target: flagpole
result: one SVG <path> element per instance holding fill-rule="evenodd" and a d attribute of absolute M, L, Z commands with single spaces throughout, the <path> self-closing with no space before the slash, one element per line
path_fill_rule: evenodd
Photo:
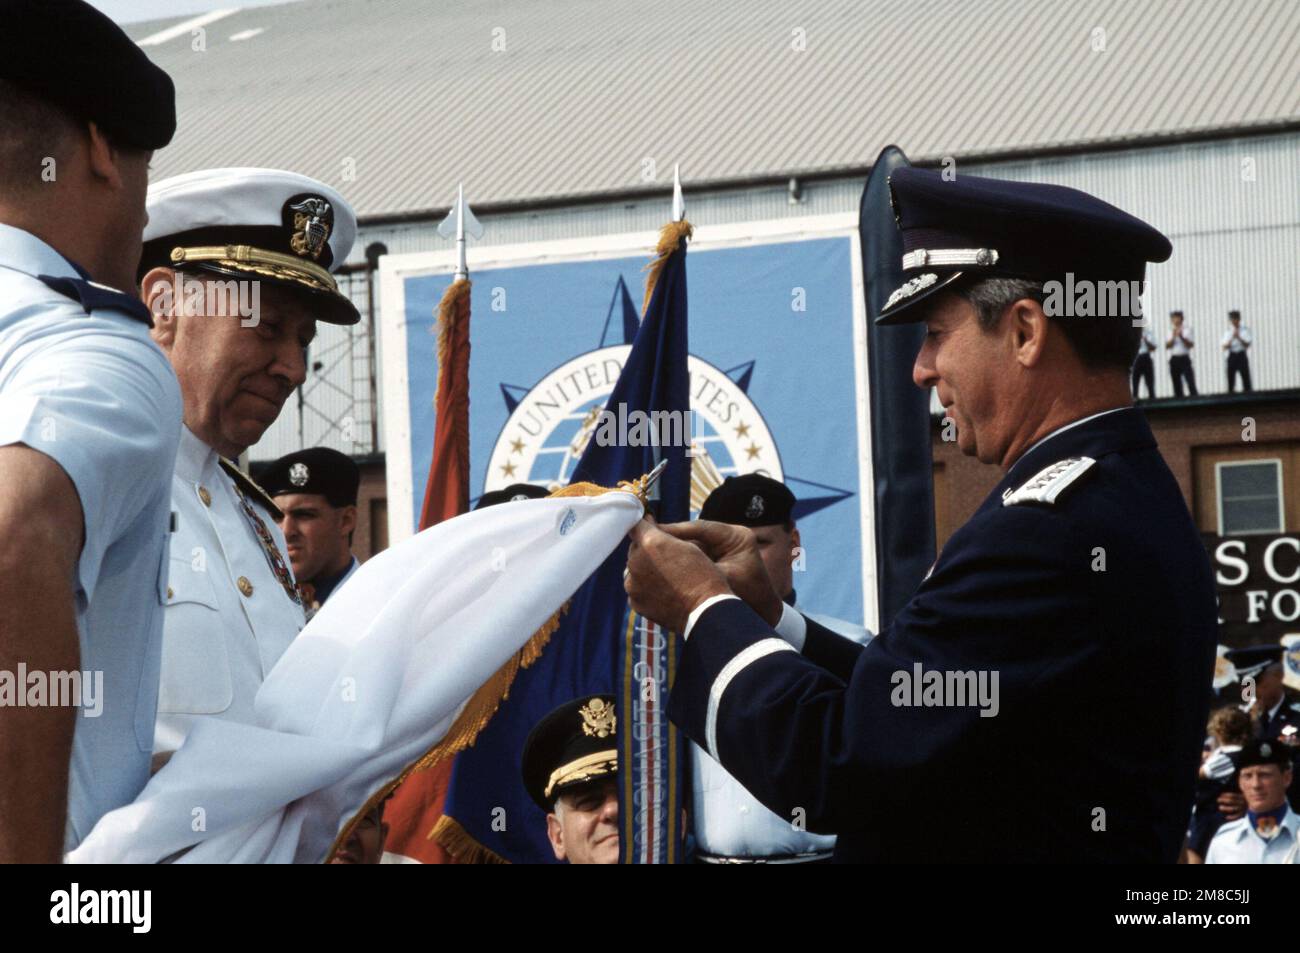
<path fill-rule="evenodd" d="M 685 206 L 681 184 L 680 175 L 680 163 L 674 163 L 674 184 L 671 221 L 676 222 L 682 222 L 685 218 Z"/>
<path fill-rule="evenodd" d="M 437 308 L 437 381 L 435 389 L 435 422 L 434 447 L 418 527 L 422 530 L 468 511 L 469 496 L 469 405 L 470 289 L 467 255 L 468 237 L 480 237 L 484 230 L 465 201 L 463 184 L 458 184 L 457 199 L 438 229 L 440 237 L 455 239 L 456 271 Z M 454 863 L 453 856 L 440 841 L 430 840 L 429 833 L 441 818 L 452 769 L 451 758 L 413 774 L 397 787 L 386 810 L 390 828 L 389 851 L 426 863 Z M 477 697 L 480 712 L 496 707 L 490 693 L 504 691 L 496 675 Z"/>

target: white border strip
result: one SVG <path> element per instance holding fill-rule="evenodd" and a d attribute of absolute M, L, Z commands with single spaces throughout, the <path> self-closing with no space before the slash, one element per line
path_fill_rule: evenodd
<path fill-rule="evenodd" d="M 722 696 L 729 684 L 743 669 L 760 659 L 779 651 L 796 651 L 789 643 L 779 638 L 766 638 L 748 646 L 734 657 L 722 668 L 710 689 L 706 712 L 705 732 L 707 751 L 714 760 L 721 764 L 717 749 L 716 732 L 717 717 Z"/>
<path fill-rule="evenodd" d="M 851 240 L 852 309 L 857 427 L 861 553 L 863 626 L 875 634 L 880 632 L 877 561 L 875 529 L 877 519 L 874 474 L 874 454 L 871 430 L 871 419 L 867 317 L 860 237 L 855 221 Z"/>
<path fill-rule="evenodd" d="M 383 412 L 381 420 L 386 467 L 388 532 L 390 546 L 413 535 L 414 518 L 411 467 L 411 413 L 408 375 L 405 288 L 405 274 L 399 270 L 396 259 L 403 256 L 386 255 L 379 258 L 380 321 L 376 322 L 378 341 L 371 344 L 379 349 L 379 367 Z M 436 340 L 430 336 L 432 359 L 436 359 Z"/>

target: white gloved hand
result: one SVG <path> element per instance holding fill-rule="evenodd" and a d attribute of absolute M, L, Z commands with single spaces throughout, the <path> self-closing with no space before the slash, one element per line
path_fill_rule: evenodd
<path fill-rule="evenodd" d="M 1229 755 L 1234 751 L 1240 750 L 1240 746 L 1224 746 L 1217 749 L 1207 758 L 1202 767 L 1203 773 L 1205 777 L 1217 780 L 1222 780 L 1231 776 L 1237 768 Z"/>

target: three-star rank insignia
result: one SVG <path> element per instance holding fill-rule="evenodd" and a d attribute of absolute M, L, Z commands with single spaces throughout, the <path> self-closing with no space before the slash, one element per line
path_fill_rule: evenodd
<path fill-rule="evenodd" d="M 327 200 L 317 195 L 304 195 L 289 199 L 286 203 L 285 218 L 291 220 L 292 235 L 289 246 L 298 255 L 317 260 L 326 246 L 333 227 L 333 208 Z"/>
<path fill-rule="evenodd" d="M 580 714 L 583 722 L 582 727 L 584 735 L 604 738 L 613 734 L 616 726 L 616 721 L 613 703 L 607 703 L 603 698 L 595 697 L 580 708 Z"/>

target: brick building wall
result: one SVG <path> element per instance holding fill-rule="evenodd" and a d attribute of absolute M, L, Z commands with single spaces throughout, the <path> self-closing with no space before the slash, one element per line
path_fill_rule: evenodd
<path fill-rule="evenodd" d="M 1184 494 L 1185 500 L 1202 532 L 1217 533 L 1212 464 L 1219 459 L 1244 459 L 1281 452 L 1300 453 L 1300 391 L 1277 391 L 1242 395 L 1214 395 L 1191 399 L 1169 399 L 1141 402 L 1163 455 Z M 935 418 L 931 431 L 935 471 L 936 535 L 939 546 L 970 517 L 999 480 L 1003 471 L 961 454 L 955 443 L 941 440 L 941 418 Z M 1284 493 L 1287 517 L 1285 531 L 1300 531 L 1300 492 Z M 1300 466 L 1284 467 L 1284 489 L 1300 488 Z"/>

